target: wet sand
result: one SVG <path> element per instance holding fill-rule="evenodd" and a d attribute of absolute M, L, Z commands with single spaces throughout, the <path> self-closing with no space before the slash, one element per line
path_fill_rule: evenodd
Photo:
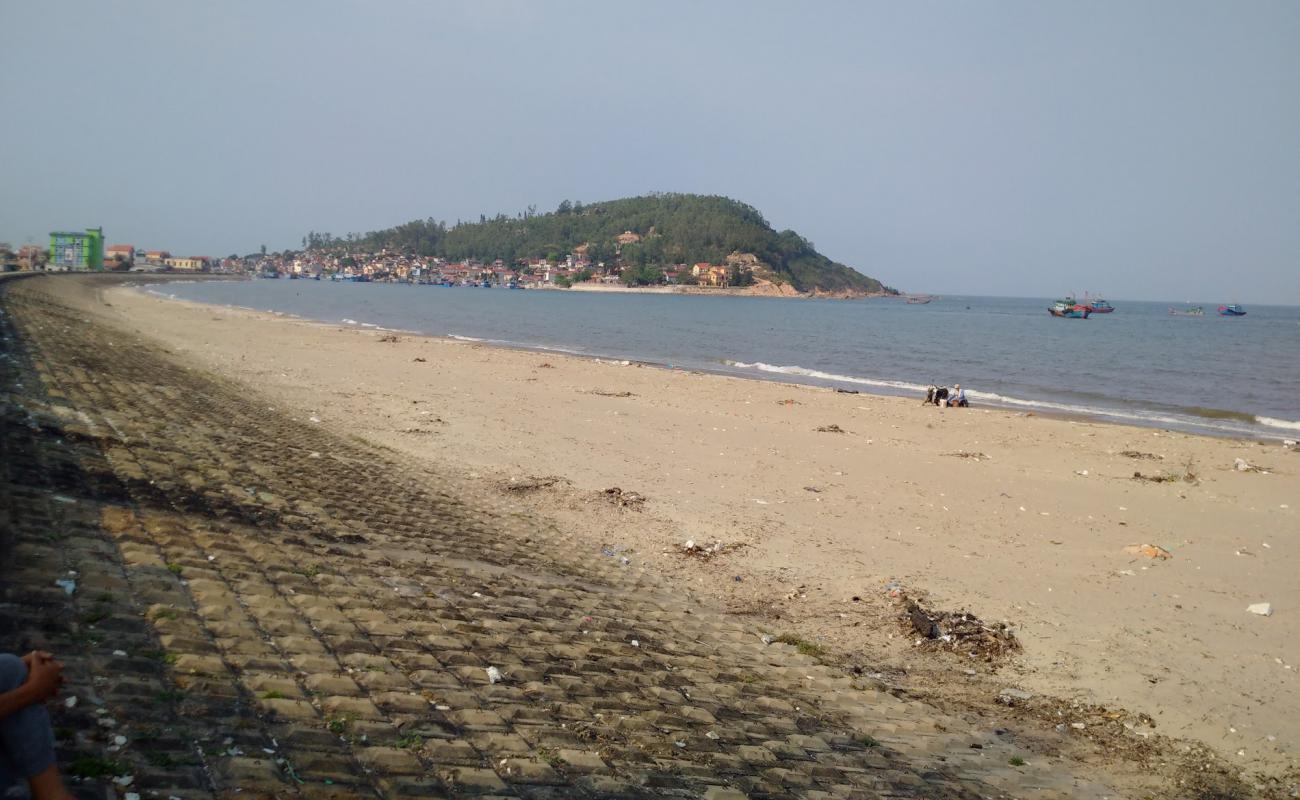
<path fill-rule="evenodd" d="M 594 555 L 604 552 L 724 603 L 738 616 L 790 631 L 938 703 L 992 701 L 1001 687 L 1015 686 L 1035 695 L 1149 714 L 1157 734 L 1204 742 L 1244 770 L 1280 775 L 1297 765 L 1300 649 L 1300 455 L 1284 447 L 993 410 L 924 408 L 918 401 L 683 372 L 404 335 L 382 342 L 383 333 L 161 299 L 133 289 L 113 289 L 110 313 L 180 355 L 275 399 L 277 409 L 344 435 L 361 437 L 499 490 L 577 536 Z M 890 584 L 938 609 L 967 611 L 1012 626 L 1024 650 L 1004 664 L 937 655 L 900 626 Z M 724 544 L 725 552 L 708 560 L 681 556 L 684 541 Z M 647 498 L 630 508 L 611 501 L 613 487 Z M 1168 559 L 1128 553 L 1125 547 L 1147 543 L 1164 549 Z M 1092 732 L 1061 715 L 1066 735 L 1087 738 Z M 1272 616 L 1250 614 L 1249 604 L 1270 602 Z M 1236 458 L 1268 471 L 1237 471 Z"/>

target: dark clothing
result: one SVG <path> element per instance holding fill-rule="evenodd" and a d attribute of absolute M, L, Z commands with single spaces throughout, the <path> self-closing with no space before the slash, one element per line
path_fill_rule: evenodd
<path fill-rule="evenodd" d="M 50 718 L 43 704 L 33 703 L 0 720 L 0 795 L 14 784 L 43 772 L 55 763 L 54 740 Z M 16 690 L 26 681 L 28 672 L 26 664 L 18 656 L 0 652 L 0 694 Z"/>

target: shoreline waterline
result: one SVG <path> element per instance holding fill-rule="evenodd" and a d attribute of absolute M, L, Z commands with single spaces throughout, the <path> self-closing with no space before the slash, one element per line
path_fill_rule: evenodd
<path fill-rule="evenodd" d="M 453 321 L 437 320 L 440 329 L 424 324 L 414 326 L 410 323 L 425 321 L 408 313 L 406 320 L 384 320 L 388 307 L 371 307 L 366 320 L 359 312 L 337 318 L 308 308 L 304 314 L 262 305 L 261 309 L 280 317 L 293 316 L 329 325 L 343 324 L 361 329 L 444 338 L 541 353 L 555 353 L 596 360 L 633 362 L 656 367 L 862 392 L 885 396 L 918 397 L 924 393 L 927 384 L 787 362 L 748 359 L 717 353 L 695 353 L 683 358 L 647 353 L 633 343 L 623 348 L 599 346 L 606 342 L 598 335 L 570 336 L 584 340 L 580 346 L 565 342 L 523 341 L 512 337 L 471 335 Z M 1008 411 L 1058 416 L 1153 429 L 1163 429 L 1228 438 L 1276 442 L 1300 437 L 1300 422 L 1271 413 L 1256 413 L 1201 403 L 1181 404 L 1135 400 L 1078 390 L 1062 401 L 980 386 L 980 380 L 961 379 L 976 405 Z M 252 305 L 169 292 L 157 286 L 140 288 L 158 296 L 187 300 L 209 305 L 258 310 Z M 176 286 L 197 282 L 178 280 L 161 286 Z M 429 293 L 446 297 L 447 290 L 431 289 Z M 425 294 L 416 288 L 412 295 Z"/>

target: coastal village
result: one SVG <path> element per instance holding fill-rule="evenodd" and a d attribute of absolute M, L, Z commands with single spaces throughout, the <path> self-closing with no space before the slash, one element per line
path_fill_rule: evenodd
<path fill-rule="evenodd" d="M 216 258 L 205 256 L 178 256 L 166 250 L 141 248 L 131 244 L 104 245 L 102 228 L 90 228 L 82 232 L 51 232 L 49 248 L 29 244 L 16 248 L 0 242 L 0 271 L 212 272 L 271 278 L 430 284 L 449 286 L 492 286 L 514 288 L 568 288 L 574 286 L 660 285 L 725 289 L 735 287 L 773 287 L 775 283 L 754 254 L 733 252 L 721 263 L 672 264 L 657 270 L 630 270 L 616 254 L 613 262 L 591 260 L 585 244 L 562 256 L 517 259 L 513 262 L 468 259 L 456 261 L 384 249 L 371 253 L 338 249 L 265 252 Z M 615 237 L 618 247 L 639 243 L 643 236 L 630 230 Z"/>

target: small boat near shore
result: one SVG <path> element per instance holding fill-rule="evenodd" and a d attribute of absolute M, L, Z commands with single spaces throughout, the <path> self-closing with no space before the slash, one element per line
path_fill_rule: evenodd
<path fill-rule="evenodd" d="M 1193 306 L 1182 309 L 1169 308 L 1168 313 L 1174 316 L 1204 316 L 1204 311 L 1203 307 L 1197 306 Z"/>
<path fill-rule="evenodd" d="M 933 301 L 934 297 L 926 295 L 910 295 L 906 297 L 906 304 L 916 305 L 927 304 Z"/>
<path fill-rule="evenodd" d="M 1222 316 L 1237 317 L 1244 316 L 1248 313 L 1238 304 L 1227 304 L 1218 307 L 1218 313 Z"/>
<path fill-rule="evenodd" d="M 1087 319 L 1093 312 L 1092 308 L 1088 305 L 1077 303 L 1073 297 L 1068 297 L 1054 302 L 1048 309 L 1050 315 L 1054 317 L 1073 318 L 1078 318 Z"/>

